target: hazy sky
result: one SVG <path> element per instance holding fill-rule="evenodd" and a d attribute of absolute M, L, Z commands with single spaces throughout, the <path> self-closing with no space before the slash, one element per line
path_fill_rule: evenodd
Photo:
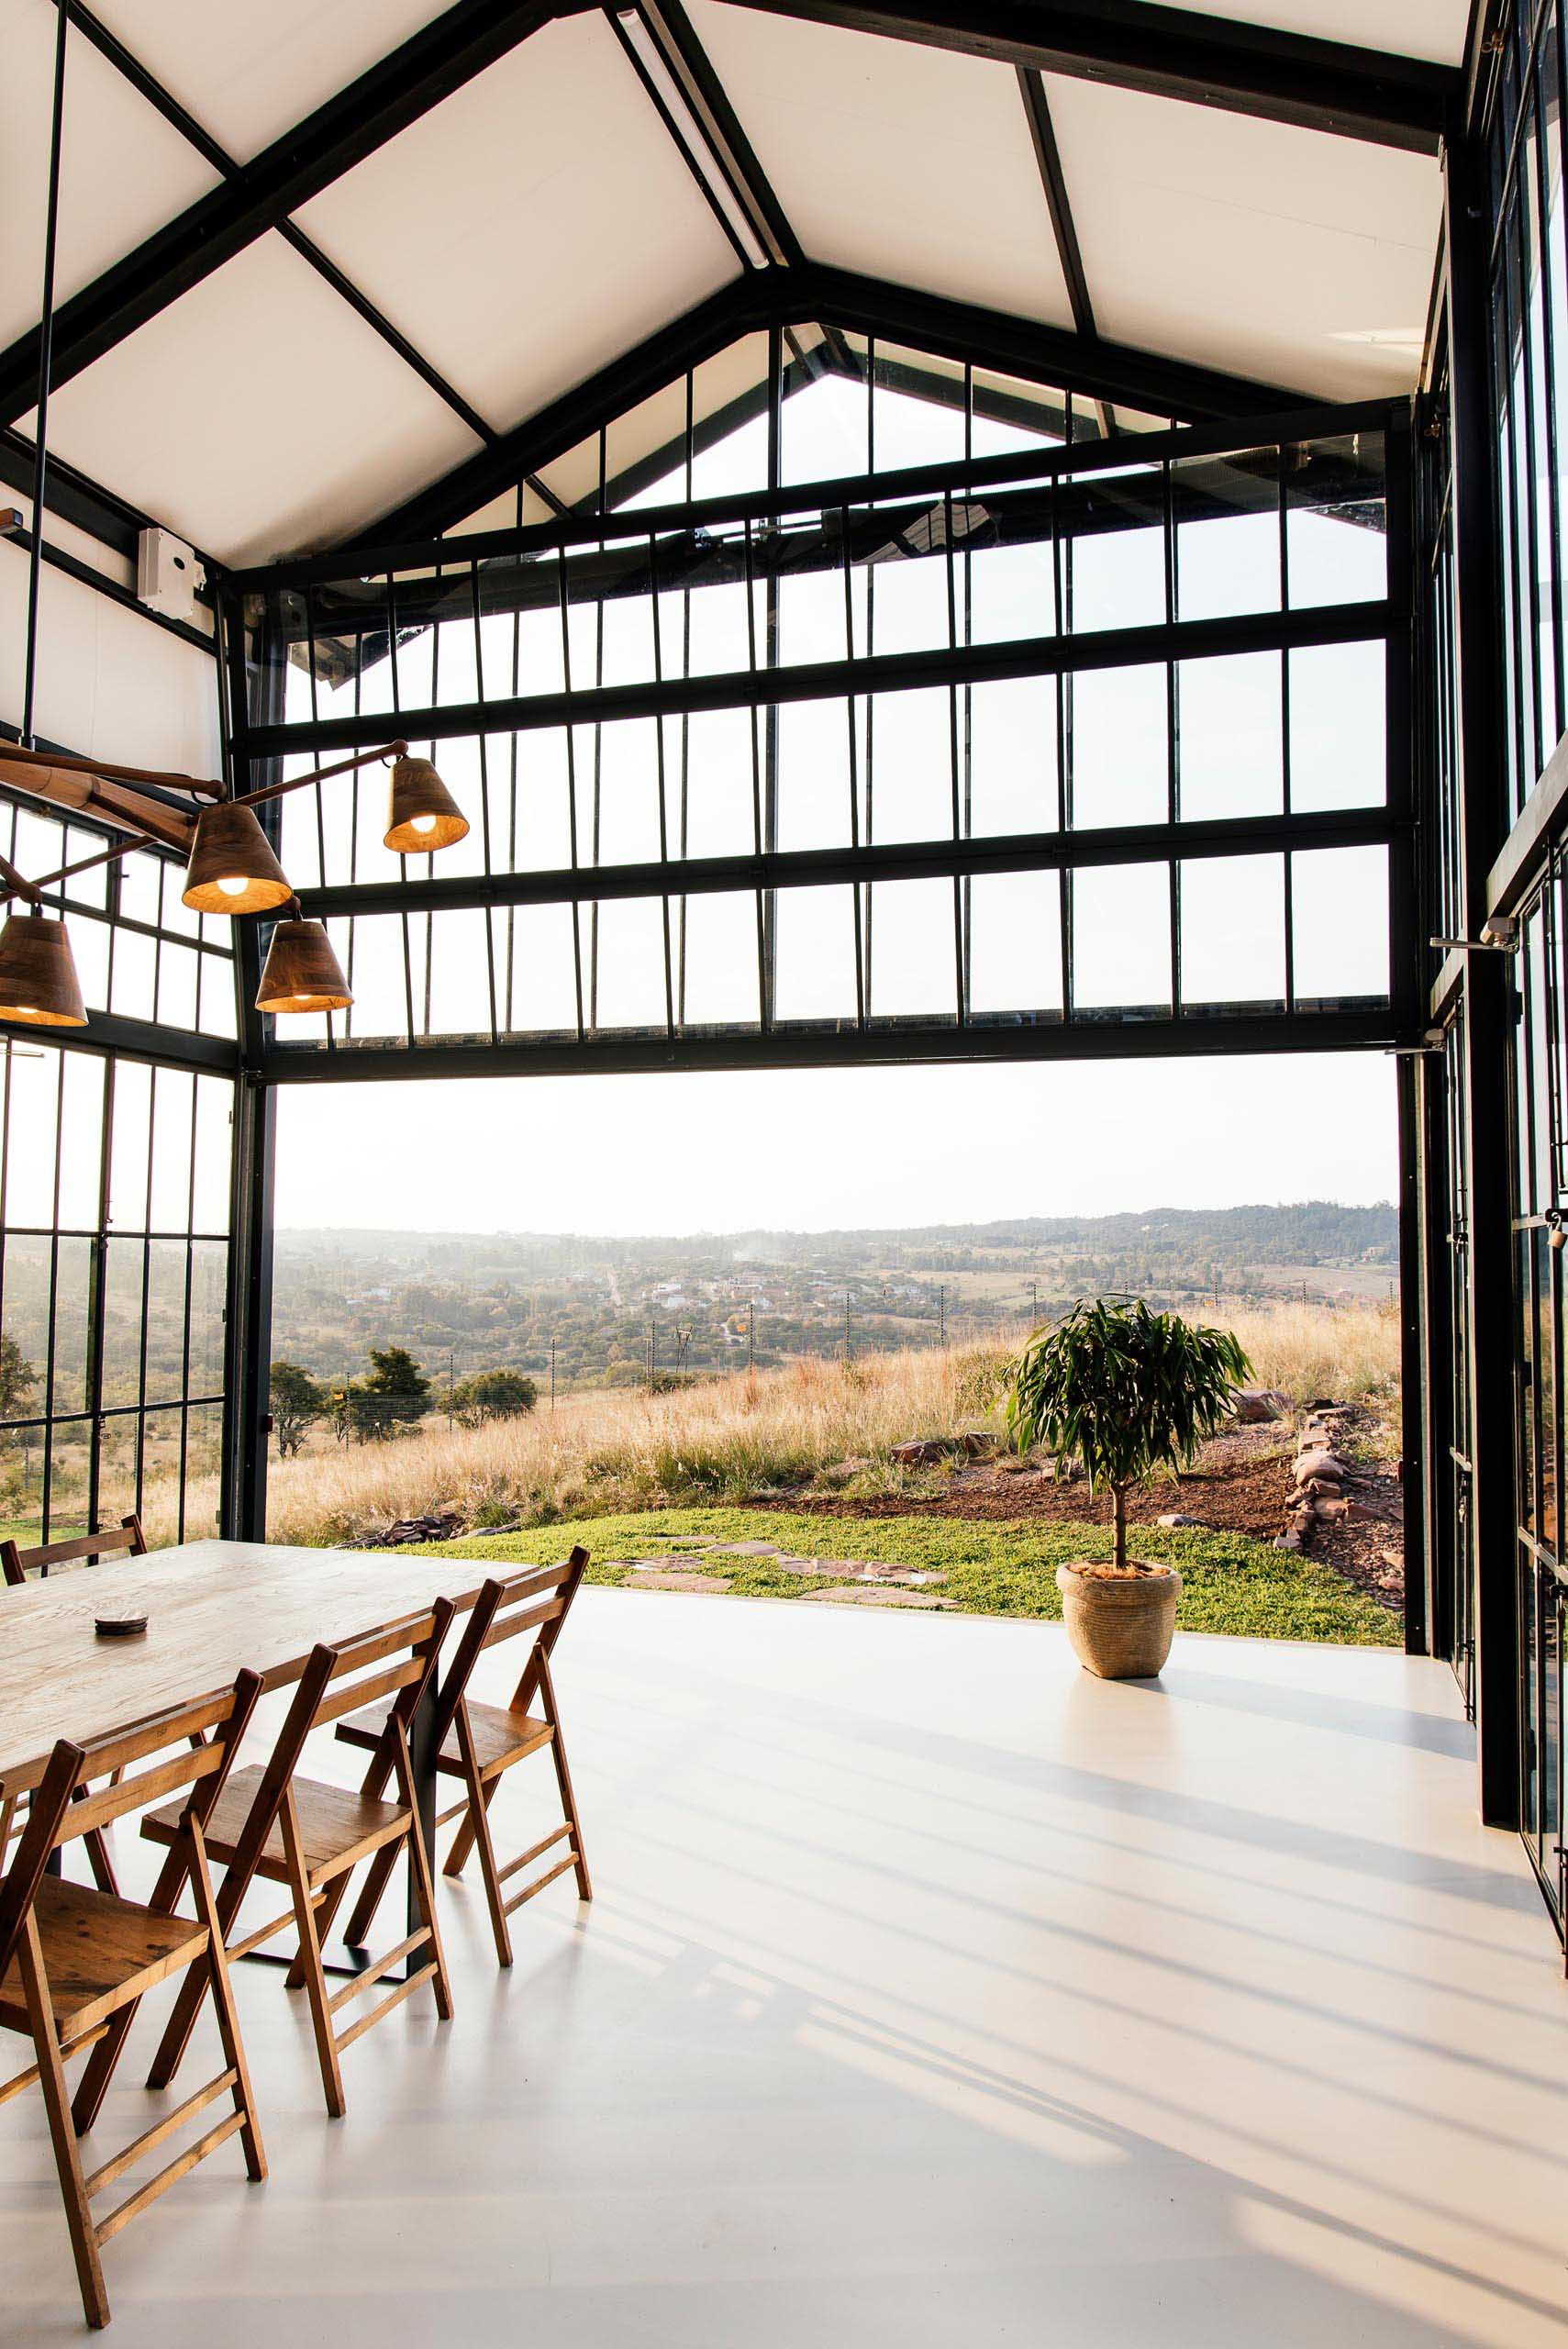
<path fill-rule="evenodd" d="M 1326 1198 L 1361 1204 L 1395 1196 L 1396 1163 L 1393 1060 L 1382 1054 L 1184 1062 L 504 1079 L 281 1087 L 277 1217 L 280 1225 L 626 1234 L 905 1225 L 994 1218 Z"/>

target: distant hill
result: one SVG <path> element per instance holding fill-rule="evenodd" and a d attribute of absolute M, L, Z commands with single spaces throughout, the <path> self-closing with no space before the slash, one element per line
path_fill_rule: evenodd
<path fill-rule="evenodd" d="M 409 1345 L 438 1384 L 504 1363 L 547 1374 L 552 1357 L 562 1385 L 629 1384 L 654 1367 L 699 1371 L 855 1351 L 890 1351 L 929 1342 L 940 1333 L 1015 1335 L 1021 1325 L 1096 1290 L 1129 1289 L 1174 1307 L 1303 1292 L 1345 1302 L 1385 1301 L 1397 1276 L 1397 1218 L 1393 1206 L 1306 1202 L 1199 1209 L 1159 1208 L 1097 1217 L 1014 1217 L 980 1222 L 813 1232 L 777 1230 L 621 1238 L 577 1234 L 284 1230 L 277 1232 L 273 1351 L 336 1381 L 357 1375 L 371 1346 Z"/>

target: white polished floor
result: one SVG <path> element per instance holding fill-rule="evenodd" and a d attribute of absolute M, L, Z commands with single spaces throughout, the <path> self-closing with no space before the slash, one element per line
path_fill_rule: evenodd
<path fill-rule="evenodd" d="M 1447 1670 L 1385 1653 L 1184 1638 L 1158 1686 L 1104 1686 L 1080 1675 L 1056 1626 L 589 1589 L 561 1647 L 558 1676 L 599 1897 L 580 1910 L 567 1877 L 518 1914 L 516 1969 L 496 1974 L 478 1893 L 459 1888 L 444 1906 L 459 2007 L 442 2029 L 423 1992 L 347 2055 L 348 2117 L 324 2119 L 304 2008 L 271 1969 L 238 1969 L 272 2175 L 250 2188 L 229 2145 L 105 2252 L 118 2349 L 550 2345 L 555 2349 L 913 2349 L 1017 2343 L 1083 2349 L 1398 2349 L 1568 2341 L 1568 2002 L 1555 1947 L 1515 1841 L 1474 1824 L 1471 1741 Z M 38 2099 L 0 2112 L 0 2343 L 80 2340 L 79 2305 Z M 138 2068 L 157 2025 L 144 2014 L 99 2134 L 109 2151 L 146 2121 Z M 527 1842 L 550 1773 L 517 1772 L 497 1806 L 508 1849 Z"/>

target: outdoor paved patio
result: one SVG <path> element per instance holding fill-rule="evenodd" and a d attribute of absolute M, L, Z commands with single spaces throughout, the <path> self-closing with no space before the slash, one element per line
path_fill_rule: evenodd
<path fill-rule="evenodd" d="M 1023 2342 L 1113 2349 L 1562 2343 L 1567 2334 L 1568 1989 L 1518 1843 L 1474 1823 L 1471 1741 L 1446 1667 L 1386 1653 L 1186 1637 L 1160 1685 L 1107 1687 L 1083 1676 L 1055 1626 L 589 1588 L 562 1643 L 557 1675 L 599 1898 L 579 1910 L 566 1879 L 517 1916 L 516 1971 L 498 1976 L 476 1887 L 446 1899 L 459 2010 L 442 2030 L 424 1992 L 346 2057 L 347 2120 L 324 2119 L 306 2009 L 270 1968 L 237 1973 L 272 2175 L 252 2188 L 227 2150 L 106 2254 L 118 2349 L 245 2349 L 315 2338 L 340 2349 L 410 2344 L 895 2349 Z M 39 2102 L 26 2097 L 0 2115 L 0 2342 L 36 2344 L 84 2337 Z M 112 2149 L 146 2112 L 135 2056 L 153 2043 L 144 2015 L 101 2132 Z M 550 1771 L 509 1778 L 496 1806 L 506 1849 L 517 1847 Z"/>

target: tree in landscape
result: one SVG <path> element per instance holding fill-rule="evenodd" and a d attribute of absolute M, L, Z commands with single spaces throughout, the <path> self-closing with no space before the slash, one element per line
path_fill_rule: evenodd
<path fill-rule="evenodd" d="M 285 1358 L 272 1363 L 270 1377 L 270 1399 L 280 1459 L 299 1453 L 306 1427 L 328 1411 L 330 1399 L 327 1391 L 304 1367 Z"/>
<path fill-rule="evenodd" d="M 363 1439 L 376 1439 L 393 1435 L 401 1426 L 417 1422 L 425 1414 L 429 1405 L 430 1383 L 406 1347 L 371 1348 L 372 1373 L 350 1388 L 353 1426 Z"/>
<path fill-rule="evenodd" d="M 0 1419 L 9 1420 L 23 1414 L 38 1385 L 38 1374 L 32 1364 L 24 1356 L 16 1340 L 9 1335 L 0 1336 Z"/>
<path fill-rule="evenodd" d="M 452 1408 L 466 1426 L 477 1426 L 490 1420 L 520 1417 L 533 1411 L 539 1396 L 535 1380 L 513 1367 L 501 1366 L 475 1374 L 457 1386 L 452 1397 Z"/>
<path fill-rule="evenodd" d="M 1126 1496 L 1165 1468 L 1177 1471 L 1189 1464 L 1202 1442 L 1223 1428 L 1231 1412 L 1233 1391 L 1249 1376 L 1251 1364 L 1231 1332 L 1191 1324 L 1173 1313 L 1155 1312 L 1141 1297 L 1108 1297 L 1078 1302 L 1059 1324 L 1030 1340 L 1015 1365 L 1006 1401 L 1006 1422 L 1019 1453 L 1041 1443 L 1055 1455 L 1057 1475 L 1065 1476 L 1073 1459 L 1081 1460 L 1092 1494 L 1107 1487 L 1112 1497 L 1116 1568 L 1127 1569 Z"/>

